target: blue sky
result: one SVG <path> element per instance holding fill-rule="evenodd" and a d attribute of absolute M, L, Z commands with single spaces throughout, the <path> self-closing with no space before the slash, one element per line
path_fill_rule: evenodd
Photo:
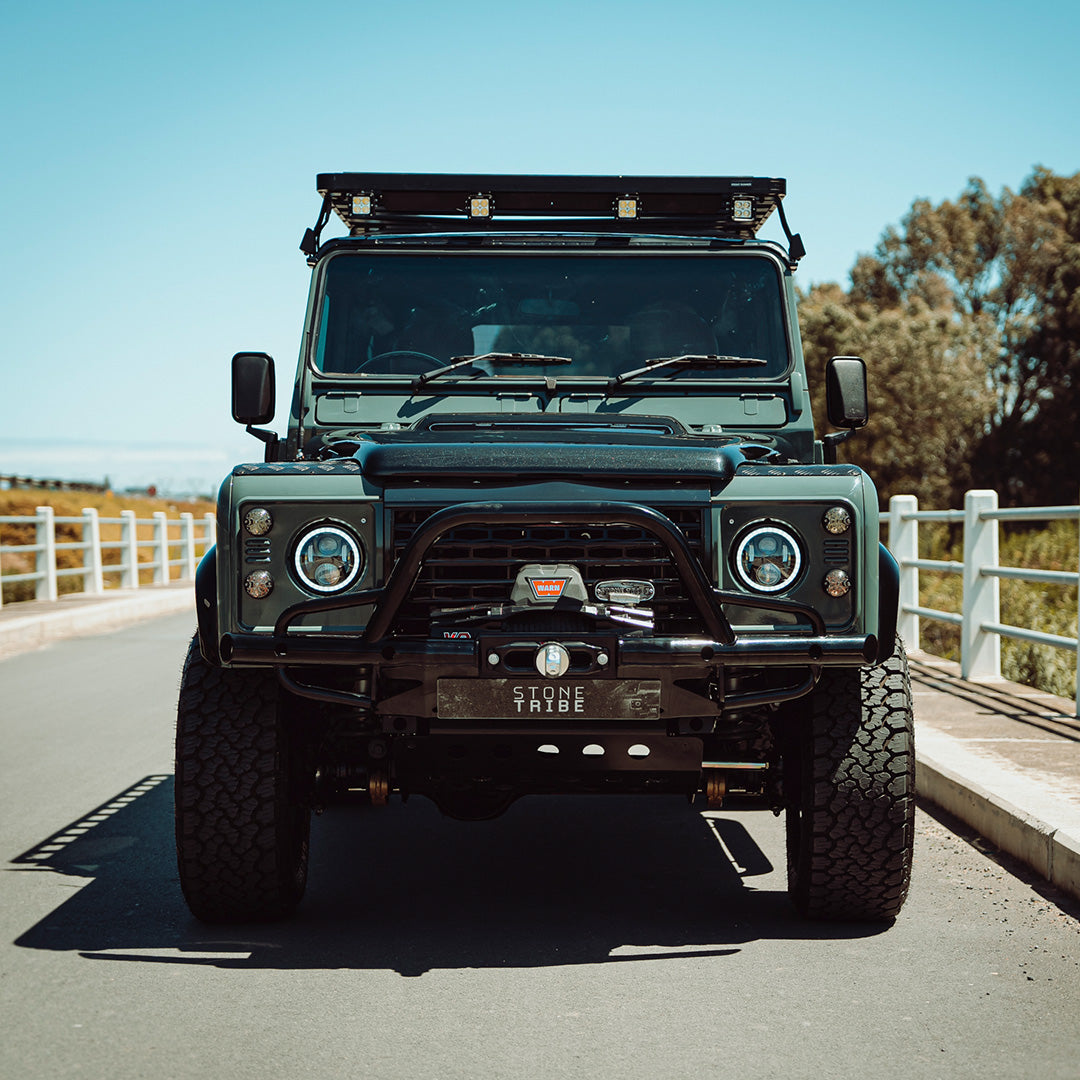
<path fill-rule="evenodd" d="M 1075 75 L 1080 5 L 1062 0 L 1034 4 L 915 2 L 880 8 L 861 3 L 589 2 L 534 4 L 379 2 L 161 4 L 62 0 L 37 6 L 0 4 L 0 326 L 0 471 L 211 490 L 233 462 L 259 456 L 259 447 L 229 418 L 228 361 L 238 349 L 266 349 L 278 360 L 282 406 L 298 350 L 308 271 L 296 245 L 319 208 L 313 182 L 317 171 L 563 172 L 775 175 L 788 178 L 787 214 L 808 247 L 799 281 L 845 280 L 852 263 L 920 197 L 951 198 L 976 174 L 994 190 L 1019 186 L 1037 163 L 1063 174 L 1080 171 L 1080 123 Z"/>

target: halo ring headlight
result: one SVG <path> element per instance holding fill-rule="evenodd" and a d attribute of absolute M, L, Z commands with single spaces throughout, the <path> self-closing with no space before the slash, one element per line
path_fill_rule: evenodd
<path fill-rule="evenodd" d="M 323 524 L 307 529 L 300 537 L 294 549 L 293 564 L 298 581 L 308 590 L 322 594 L 336 593 L 345 590 L 359 578 L 364 568 L 364 552 L 360 542 L 353 534 L 335 525 Z"/>
<path fill-rule="evenodd" d="M 746 532 L 737 543 L 734 554 L 734 568 L 741 583 L 751 591 L 765 593 L 776 593 L 790 587 L 799 576 L 803 563 L 802 547 L 794 532 L 784 526 L 772 524 L 762 524 Z"/>

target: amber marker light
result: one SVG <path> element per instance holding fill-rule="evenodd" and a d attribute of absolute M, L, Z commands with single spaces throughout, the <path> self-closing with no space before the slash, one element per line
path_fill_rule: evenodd
<path fill-rule="evenodd" d="M 254 599 L 263 599 L 273 591 L 274 582 L 270 573 L 265 570 L 257 570 L 247 575 L 244 580 L 244 590 Z"/>
<path fill-rule="evenodd" d="M 273 524 L 273 517 L 267 509 L 257 507 L 248 510 L 243 519 L 243 524 L 246 531 L 253 536 L 262 536 L 269 532 Z"/>
<path fill-rule="evenodd" d="M 827 510 L 823 516 L 823 526 L 830 533 L 837 535 L 844 533 L 851 527 L 852 520 L 850 512 L 842 506 L 835 506 Z"/>
<path fill-rule="evenodd" d="M 849 594 L 851 587 L 851 581 L 849 576 L 844 570 L 834 569 L 827 574 L 824 580 L 824 588 L 828 595 L 834 598 L 839 598 Z"/>

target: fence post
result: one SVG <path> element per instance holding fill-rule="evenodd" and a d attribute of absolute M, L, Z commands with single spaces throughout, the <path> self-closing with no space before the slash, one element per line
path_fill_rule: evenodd
<path fill-rule="evenodd" d="M 120 512 L 121 518 L 121 558 L 122 562 L 121 581 L 121 587 L 137 588 L 139 584 L 137 523 L 136 514 L 134 510 L 124 510 Z"/>
<path fill-rule="evenodd" d="M 205 528 L 205 536 L 206 540 L 204 553 L 216 544 L 216 516 L 213 512 L 204 514 Z"/>
<path fill-rule="evenodd" d="M 58 596 L 56 570 L 56 548 L 55 524 L 53 508 L 49 506 L 38 506 L 36 510 L 37 519 L 35 544 L 40 548 L 36 553 L 35 570 L 39 576 L 35 582 L 35 599 L 42 601 L 56 601 Z"/>
<path fill-rule="evenodd" d="M 193 513 L 183 512 L 181 516 L 181 534 L 184 569 L 183 577 L 188 580 L 194 580 L 196 565 L 194 519 Z"/>
<path fill-rule="evenodd" d="M 153 580 L 155 584 L 168 584 L 171 576 L 170 567 L 170 551 L 168 539 L 168 525 L 166 512 L 161 511 L 153 512 L 155 558 Z"/>
<path fill-rule="evenodd" d="M 912 495 L 891 496 L 889 504 L 888 533 L 887 545 L 900 566 L 899 610 L 898 629 L 899 633 L 909 651 L 919 649 L 919 615 L 904 610 L 919 605 L 919 568 L 905 564 L 918 558 L 918 521 L 910 516 L 918 511 L 918 499 Z"/>
<path fill-rule="evenodd" d="M 96 508 L 82 508 L 83 519 L 82 532 L 84 573 L 83 578 L 83 591 L 91 595 L 100 595 L 104 592 L 103 569 L 99 515 Z"/>
<path fill-rule="evenodd" d="M 982 630 L 983 623 L 999 623 L 999 582 L 997 578 L 983 575 L 982 568 L 998 566 L 998 523 L 996 519 L 982 520 L 980 514 L 998 509 L 997 492 L 992 490 L 973 490 L 965 493 L 964 514 L 964 552 L 961 654 L 962 678 L 967 679 L 1001 678 L 1000 636 Z"/>

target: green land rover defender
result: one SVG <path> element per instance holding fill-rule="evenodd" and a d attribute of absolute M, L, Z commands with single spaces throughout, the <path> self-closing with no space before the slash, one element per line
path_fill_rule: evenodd
<path fill-rule="evenodd" d="M 265 444 L 262 462 L 237 465 L 219 490 L 219 540 L 197 571 L 198 630 L 182 672 L 176 748 L 176 832 L 181 888 L 194 915 L 210 922 L 282 917 L 293 911 L 306 886 L 310 812 L 349 798 L 380 806 L 393 798 L 424 795 L 456 819 L 490 819 L 523 795 L 683 794 L 703 807 L 758 807 L 786 815 L 789 895 L 809 918 L 890 921 L 908 892 L 913 837 L 914 761 L 910 683 L 897 628 L 898 567 L 879 541 L 878 493 L 862 469 L 837 462 L 836 444 L 867 421 L 866 369 L 858 357 L 834 357 L 824 372 L 831 435 L 815 435 L 797 320 L 793 273 L 804 248 L 783 217 L 784 179 L 370 174 L 320 174 L 321 213 L 301 245 L 313 272 L 286 435 L 262 428 L 274 418 L 274 365 L 264 352 L 232 357 L 233 417 Z M 789 246 L 756 238 L 762 223 L 776 211 Z M 335 212 L 349 235 L 322 242 L 320 234 Z"/>

